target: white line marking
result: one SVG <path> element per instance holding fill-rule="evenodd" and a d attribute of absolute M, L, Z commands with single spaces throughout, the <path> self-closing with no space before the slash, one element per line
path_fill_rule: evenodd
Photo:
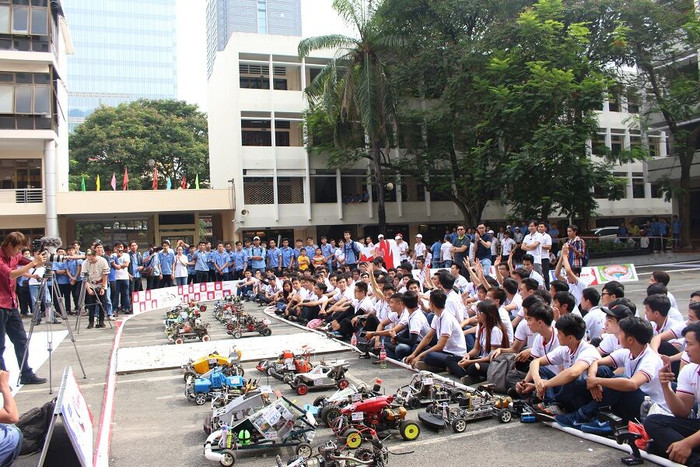
<path fill-rule="evenodd" d="M 499 424 L 498 425 L 471 431 L 467 431 L 462 433 L 442 436 L 437 438 L 433 438 L 410 442 L 404 442 L 397 446 L 403 448 L 408 447 L 422 446 L 439 443 L 443 443 L 447 441 L 475 436 L 485 434 L 490 432 L 513 428 L 519 426 L 521 423 Z"/>

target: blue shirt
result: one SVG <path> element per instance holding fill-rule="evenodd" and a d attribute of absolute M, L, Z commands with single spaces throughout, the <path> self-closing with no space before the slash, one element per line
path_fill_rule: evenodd
<path fill-rule="evenodd" d="M 431 251 L 432 259 L 435 261 L 440 261 L 440 253 L 442 244 L 440 241 L 436 241 L 431 247 Z"/>
<path fill-rule="evenodd" d="M 315 245 L 308 245 L 303 248 L 306 250 L 306 251 L 309 258 L 313 258 L 315 256 L 315 252 L 316 248 L 319 248 Z"/>
<path fill-rule="evenodd" d="M 172 275 L 175 258 L 174 252 L 170 249 L 166 254 L 164 250 L 161 250 L 158 254 L 159 259 L 161 267 L 161 275 Z"/>
<path fill-rule="evenodd" d="M 277 268 L 279 267 L 280 259 L 280 253 L 281 253 L 279 248 L 275 247 L 276 248 L 268 249 L 268 252 L 267 250 L 268 266 L 271 268 Z"/>
<path fill-rule="evenodd" d="M 70 280 L 69 276 L 65 274 L 56 274 L 56 280 L 57 284 L 62 285 L 69 284 Z M 53 262 L 52 270 L 57 271 L 66 269 L 65 262 Z"/>
<path fill-rule="evenodd" d="M 263 258 L 260 260 L 251 260 L 251 267 L 254 269 L 265 269 L 265 263 L 266 253 L 265 249 L 261 246 L 256 247 L 251 245 L 250 250 L 250 257 L 255 256 L 260 256 Z"/>
<path fill-rule="evenodd" d="M 681 221 L 679 220 L 677 220 L 672 222 L 672 233 L 675 235 L 680 235 L 681 233 Z"/>
<path fill-rule="evenodd" d="M 105 254 L 105 259 L 107 260 L 110 267 L 110 271 L 108 277 L 108 282 L 112 282 L 116 281 L 116 270 L 114 269 L 115 255 L 106 256 Z"/>
<path fill-rule="evenodd" d="M 282 259 L 282 267 L 285 268 L 291 267 L 290 266 L 292 262 L 292 258 L 295 258 L 294 250 L 291 247 L 287 246 L 288 247 L 284 247 L 280 248 L 281 255 Z"/>
<path fill-rule="evenodd" d="M 195 273 L 195 268 L 194 264 L 189 264 L 194 262 L 193 254 L 189 253 L 187 255 L 188 264 L 187 268 L 188 272 L 188 275 L 194 275 Z"/>
<path fill-rule="evenodd" d="M 147 253 L 143 258 L 143 263 L 144 267 L 152 267 L 153 271 L 152 276 L 159 276 L 161 273 L 160 263 L 158 254 L 154 254 L 149 257 Z"/>
<path fill-rule="evenodd" d="M 211 254 L 212 259 L 215 265 L 219 267 L 223 273 L 229 272 L 228 265 L 229 255 L 226 251 L 220 252 L 217 250 Z"/>
<path fill-rule="evenodd" d="M 361 251 L 357 242 L 350 240 L 349 242 L 345 243 L 343 249 L 343 253 L 345 256 L 345 264 L 357 264 L 359 257 L 359 252 Z"/>
<path fill-rule="evenodd" d="M 136 253 L 129 252 L 130 261 L 129 270 L 130 274 L 135 278 L 141 278 L 141 273 L 138 269 L 139 266 L 142 266 L 143 259 L 141 253 L 137 251 Z"/>
<path fill-rule="evenodd" d="M 214 250 L 211 250 L 207 252 L 207 262 L 209 270 L 213 271 L 215 269 L 213 256 Z"/>
<path fill-rule="evenodd" d="M 239 251 L 235 251 L 230 254 L 230 261 L 233 263 L 235 271 L 239 271 L 243 270 L 247 261 L 248 257 L 247 252 L 243 249 Z"/>
<path fill-rule="evenodd" d="M 321 244 L 320 246 L 322 254 L 325 257 L 333 256 L 334 249 L 330 244 L 326 243 L 327 244 Z M 327 264 L 330 266 L 332 262 L 332 258 L 328 259 Z"/>
<path fill-rule="evenodd" d="M 205 272 L 209 272 L 208 255 L 207 251 L 201 251 L 197 250 L 193 255 L 193 259 L 195 260 L 195 271 Z"/>

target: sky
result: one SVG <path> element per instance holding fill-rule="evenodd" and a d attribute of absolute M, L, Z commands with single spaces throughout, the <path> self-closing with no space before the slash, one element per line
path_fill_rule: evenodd
<path fill-rule="evenodd" d="M 177 29 L 178 53 L 177 57 L 178 69 L 178 98 L 197 105 L 205 112 L 207 108 L 206 97 L 206 38 L 205 15 L 206 0 L 176 0 L 177 16 Z M 308 37 L 341 32 L 349 35 L 351 31 L 337 15 L 331 6 L 333 0 L 301 0 L 302 18 L 302 36 Z"/>

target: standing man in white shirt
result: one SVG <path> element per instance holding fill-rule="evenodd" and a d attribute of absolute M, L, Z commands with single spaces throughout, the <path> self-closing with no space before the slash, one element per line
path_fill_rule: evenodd
<path fill-rule="evenodd" d="M 427 249 L 426 244 L 422 242 L 422 234 L 416 234 L 416 239 L 411 256 L 413 260 L 414 264 L 417 259 L 424 259 L 425 261 L 426 249 Z"/>
<path fill-rule="evenodd" d="M 549 273 L 550 267 L 550 254 L 552 247 L 552 238 L 547 232 L 547 226 L 544 221 L 540 221 L 537 228 L 541 238 L 541 260 L 542 274 L 544 277 L 546 289 L 549 289 L 550 277 Z"/>
<path fill-rule="evenodd" d="M 542 253 L 542 236 L 537 231 L 537 227 L 535 222 L 531 221 L 528 226 L 529 232 L 522 240 L 521 248 L 533 257 L 533 267 L 541 276 L 543 272 L 542 267 L 541 257 Z"/>

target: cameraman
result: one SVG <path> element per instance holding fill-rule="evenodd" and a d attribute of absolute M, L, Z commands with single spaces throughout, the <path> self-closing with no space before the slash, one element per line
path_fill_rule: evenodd
<path fill-rule="evenodd" d="M 104 321 L 107 304 L 107 285 L 110 269 L 109 265 L 104 257 L 98 255 L 96 251 L 91 249 L 86 252 L 87 260 L 83 263 L 83 267 L 82 271 L 87 273 L 86 298 L 86 306 L 89 311 L 89 323 L 87 327 L 89 329 L 94 327 L 101 328 L 105 327 Z M 98 325 L 94 325 L 95 313 L 99 313 Z"/>
<path fill-rule="evenodd" d="M 44 264 L 45 260 L 45 255 L 36 255 L 33 260 L 23 256 L 19 253 L 26 243 L 26 237 L 20 232 L 12 232 L 6 236 L 0 247 L 0 370 L 7 370 L 4 362 L 5 338 L 6 333 L 13 343 L 18 364 L 22 362 L 27 344 L 26 333 L 17 306 L 17 301 L 15 295 L 15 282 L 16 278 L 26 273 L 31 269 Z M 21 384 L 38 384 L 45 383 L 47 379 L 37 377 L 27 363 L 29 359 L 28 354 L 24 365 L 21 370 Z"/>

